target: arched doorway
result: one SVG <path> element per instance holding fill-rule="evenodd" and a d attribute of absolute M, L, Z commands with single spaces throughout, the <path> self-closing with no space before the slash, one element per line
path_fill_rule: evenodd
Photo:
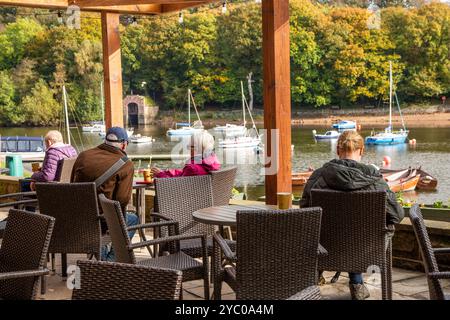
<path fill-rule="evenodd" d="M 137 104 L 133 102 L 128 104 L 128 125 L 133 126 L 139 125 L 138 124 L 138 104 Z"/>

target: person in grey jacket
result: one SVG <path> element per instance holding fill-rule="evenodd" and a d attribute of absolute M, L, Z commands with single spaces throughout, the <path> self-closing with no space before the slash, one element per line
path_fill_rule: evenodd
<path fill-rule="evenodd" d="M 396 196 L 389 188 L 378 169 L 375 165 L 367 165 L 360 162 L 364 151 L 364 140 L 356 131 L 345 131 L 340 136 L 337 144 L 337 154 L 340 159 L 334 159 L 325 164 L 314 172 L 309 179 L 305 187 L 300 204 L 301 207 L 310 207 L 311 189 L 329 189 L 343 191 L 370 190 L 379 190 L 386 191 L 387 196 L 386 211 L 386 223 L 390 225 L 399 223 L 404 218 L 404 210 L 397 201 Z M 369 293 L 363 282 L 362 274 L 358 273 L 349 273 L 351 295 L 353 299 L 364 299 L 369 297 Z M 388 236 L 392 237 L 393 233 Z"/>

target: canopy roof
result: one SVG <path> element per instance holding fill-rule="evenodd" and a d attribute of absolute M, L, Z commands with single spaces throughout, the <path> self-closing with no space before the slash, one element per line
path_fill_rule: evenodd
<path fill-rule="evenodd" d="M 210 3 L 218 1 L 216 0 L 0 0 L 0 6 L 16 6 L 51 9 L 66 9 L 71 5 L 75 5 L 86 11 L 95 11 L 99 12 L 103 11 L 127 14 L 140 14 L 145 15 L 162 14 L 170 12 L 177 11 Z"/>

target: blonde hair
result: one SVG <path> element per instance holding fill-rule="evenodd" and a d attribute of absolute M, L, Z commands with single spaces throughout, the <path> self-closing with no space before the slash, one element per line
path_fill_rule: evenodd
<path fill-rule="evenodd" d="M 44 138 L 46 140 L 44 141 L 49 141 L 53 143 L 56 143 L 63 142 L 63 138 L 62 133 L 56 130 L 52 130 L 48 132 L 47 133 Z"/>
<path fill-rule="evenodd" d="M 357 150 L 363 149 L 364 145 L 364 140 L 363 138 L 360 134 L 355 131 L 351 130 L 347 130 L 342 133 L 339 137 L 337 144 L 338 149 L 344 152 L 353 152 Z"/>

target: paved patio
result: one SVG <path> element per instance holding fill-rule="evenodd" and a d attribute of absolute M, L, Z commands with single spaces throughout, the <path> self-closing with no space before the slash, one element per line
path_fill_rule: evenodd
<path fill-rule="evenodd" d="M 393 300 L 420 300 L 429 299 L 427 280 L 424 273 L 402 269 L 393 268 Z M 56 262 L 56 274 L 51 274 L 48 278 L 48 289 L 46 294 L 42 296 L 39 294 L 37 299 L 44 300 L 63 300 L 70 299 L 72 292 L 66 287 L 66 281 L 62 279 L 61 274 L 60 255 L 57 255 Z M 334 274 L 333 272 L 326 272 L 324 275 L 327 283 L 320 287 L 323 297 L 327 299 L 340 300 L 350 300 L 350 295 L 348 285 L 348 278 L 346 273 L 342 273 L 337 283 L 331 284 L 330 281 Z M 203 280 L 197 280 L 183 283 L 183 299 L 188 300 L 198 300 L 203 299 Z M 371 295 L 368 300 L 377 300 L 381 299 L 381 294 L 379 274 L 371 275 L 366 274 L 364 278 Z M 223 300 L 235 300 L 235 295 L 231 289 L 226 284 L 223 286 L 222 297 Z M 68 255 L 68 265 L 75 265 L 77 260 L 82 259 L 87 259 L 86 255 Z M 137 259 L 150 257 L 146 249 L 135 250 Z M 441 280 L 446 293 L 450 294 L 450 280 Z M 5 218 L 6 213 L 4 210 L 0 212 L 0 220 Z M 139 237 L 136 235 L 133 242 L 139 241 Z"/>

